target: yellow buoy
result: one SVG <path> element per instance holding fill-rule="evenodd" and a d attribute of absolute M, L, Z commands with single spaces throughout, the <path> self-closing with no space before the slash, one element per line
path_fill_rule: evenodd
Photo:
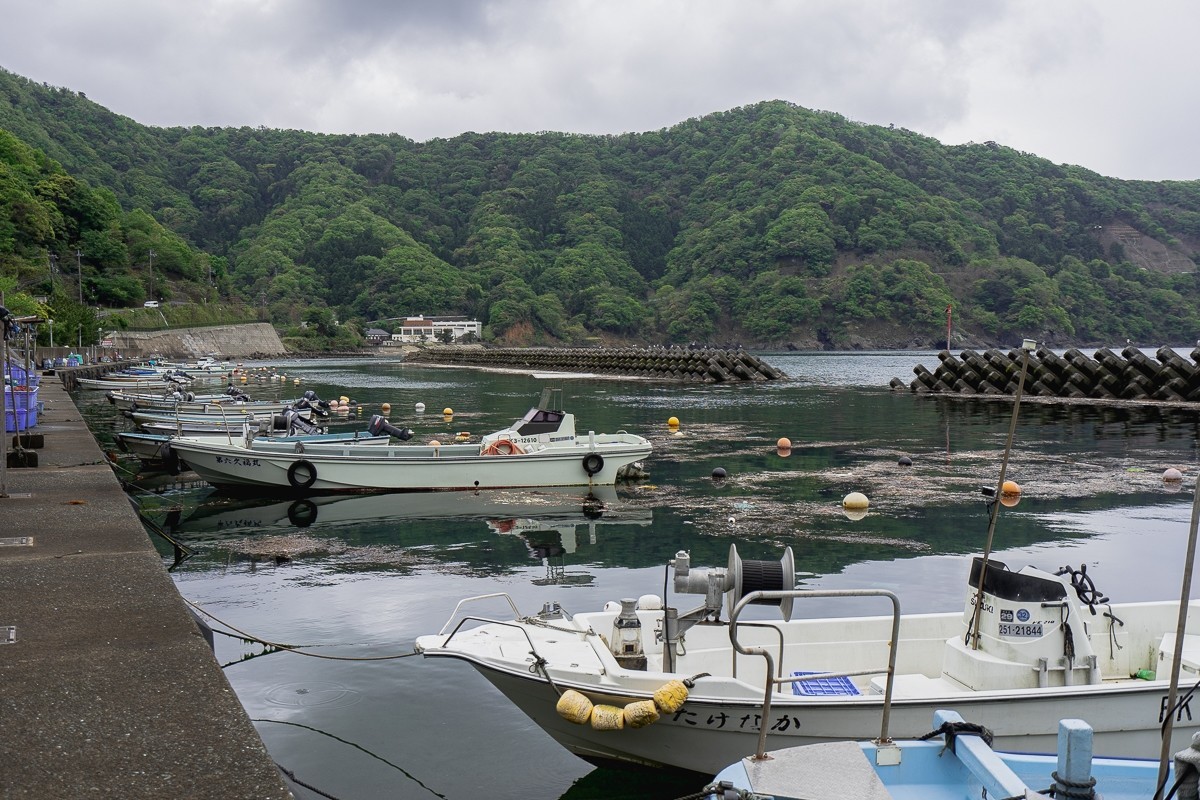
<path fill-rule="evenodd" d="M 454 413 L 452 408 L 448 407 L 445 407 L 442 412 L 444 416 L 450 416 Z"/>
<path fill-rule="evenodd" d="M 685 684 L 678 680 L 671 680 L 654 692 L 653 701 L 661 713 L 672 714 L 681 709 L 688 697 L 688 690 Z"/>
<path fill-rule="evenodd" d="M 678 427 L 680 423 L 678 418 L 672 415 L 667 422 L 668 426 L 673 428 Z"/>
<path fill-rule="evenodd" d="M 866 509 L 869 505 L 869 500 L 865 495 L 859 492 L 851 492 L 843 498 L 843 507 L 849 509 Z"/>
<path fill-rule="evenodd" d="M 557 713 L 565 719 L 573 723 L 582 725 L 588 722 L 593 710 L 593 704 L 586 696 L 574 690 L 566 690 L 559 699 L 556 708 Z"/>
<path fill-rule="evenodd" d="M 628 703 L 623 710 L 624 726 L 635 729 L 644 727 L 651 724 L 659 719 L 659 713 L 653 699 Z"/>
<path fill-rule="evenodd" d="M 621 730 L 624 726 L 624 709 L 609 705 L 595 705 L 592 709 L 590 719 L 592 728 L 596 730 Z"/>
<path fill-rule="evenodd" d="M 390 413 L 391 409 L 391 405 L 385 402 L 381 406 L 381 411 L 386 415 Z"/>
<path fill-rule="evenodd" d="M 1001 489 L 1003 495 L 1020 495 L 1022 491 L 1021 487 L 1016 482 L 1009 480 L 1003 482 Z"/>
<path fill-rule="evenodd" d="M 348 397 L 344 395 L 343 395 L 339 397 L 339 399 L 340 403 L 344 405 L 349 404 L 350 401 Z"/>
<path fill-rule="evenodd" d="M 777 440 L 777 448 L 783 450 L 790 450 L 792 446 L 792 443 L 790 439 L 786 437 L 782 437 Z"/>

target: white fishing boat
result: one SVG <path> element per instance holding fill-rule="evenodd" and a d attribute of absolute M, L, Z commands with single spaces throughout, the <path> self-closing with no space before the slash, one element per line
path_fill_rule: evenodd
<path fill-rule="evenodd" d="M 464 599 L 439 634 L 418 637 L 416 648 L 426 656 L 466 660 L 564 747 L 586 759 L 678 767 L 711 774 L 754 750 L 764 724 L 768 749 L 870 736 L 890 689 L 892 732 L 901 738 L 922 735 L 934 710 L 951 708 L 994 729 L 998 748 L 1042 753 L 1054 748 L 1056 721 L 1065 714 L 1087 719 L 1095 729 L 1097 754 L 1156 758 L 1165 708 L 1178 612 L 1178 602 L 1113 603 L 1098 593 L 1085 570 L 1046 572 L 1030 567 L 1013 572 L 1000 562 L 974 559 L 963 612 L 901 616 L 893 648 L 893 616 L 814 619 L 792 619 L 792 604 L 810 593 L 795 589 L 790 548 L 780 562 L 742 562 L 732 547 L 727 568 L 693 569 L 685 551 L 673 560 L 675 592 L 705 594 L 703 605 L 681 613 L 653 595 L 609 604 L 604 610 L 573 615 L 551 600 L 536 614 L 522 614 L 505 594 Z M 573 689 L 595 703 L 619 708 L 648 699 L 671 681 L 687 682 L 686 704 L 646 728 L 622 731 L 604 730 L 566 720 L 555 711 L 560 692 Z M 1185 747 L 1199 724 L 1186 704 L 1176 710 L 1175 748 Z M 748 598 L 779 604 L 782 619 L 741 621 Z M 1185 635 L 1180 664 L 1192 674 L 1200 672 L 1200 634 Z M 504 597 L 512 616 L 480 616 L 474 607 Z M 1200 600 L 1188 605 L 1188 630 L 1200 630 Z M 984 575 L 978 624 L 974 620 L 980 574 Z M 894 680 L 887 681 L 889 659 L 895 657 Z M 722 596 L 728 594 L 728 616 L 722 619 Z"/>
<path fill-rule="evenodd" d="M 285 430 L 260 434 L 254 429 L 247 428 L 235 436 L 240 443 L 248 442 L 251 449 L 265 448 L 270 445 L 285 449 L 319 443 L 348 443 L 371 446 L 385 446 L 393 440 L 389 434 L 373 435 L 369 430 L 358 430 L 343 432 L 296 434 L 289 433 Z M 160 464 L 169 471 L 176 472 L 185 467 L 170 444 L 178 437 L 174 435 L 143 432 L 119 432 L 114 435 L 118 445 L 124 451 L 136 456 L 147 464 Z M 194 438 L 211 438 L 215 441 L 229 442 L 234 435 L 230 431 L 192 434 Z"/>
<path fill-rule="evenodd" d="M 79 388 L 97 391 L 130 390 L 153 391 L 157 390 L 164 391 L 171 387 L 184 386 L 191 386 L 195 381 L 191 376 L 173 375 L 114 375 L 98 378 L 75 378 L 75 383 Z"/>
<path fill-rule="evenodd" d="M 622 469 L 651 455 L 650 441 L 626 432 L 611 434 L 590 432 L 577 436 L 574 416 L 552 403 L 558 394 L 547 389 L 539 405 L 504 430 L 487 435 L 477 444 L 426 444 L 364 449 L 338 445 L 306 446 L 303 455 L 252 451 L 243 447 L 182 439 L 173 446 L 202 479 L 218 487 L 324 492 L 462 490 L 583 485 L 612 485 Z"/>
<path fill-rule="evenodd" d="M 197 394 L 184 387 L 173 387 L 161 392 L 129 391 L 117 389 L 108 391 L 105 397 L 123 413 L 137 411 L 171 413 L 212 413 L 222 408 L 265 410 L 275 409 L 279 412 L 299 402 L 300 398 L 271 401 L 255 401 L 239 387 L 230 386 L 222 393 Z"/>
<path fill-rule="evenodd" d="M 214 405 L 197 412 L 185 413 L 176 413 L 164 411 L 134 411 L 126 414 L 139 428 L 146 429 L 151 425 L 173 427 L 177 430 L 238 430 L 248 424 L 256 428 L 260 422 L 271 423 L 275 417 L 283 414 L 286 408 L 275 408 L 272 403 L 270 407 L 258 408 L 247 408 L 236 406 Z M 315 415 L 312 407 L 296 409 L 297 413 L 305 419 L 310 419 Z M 327 411 L 317 416 L 327 416 Z"/>

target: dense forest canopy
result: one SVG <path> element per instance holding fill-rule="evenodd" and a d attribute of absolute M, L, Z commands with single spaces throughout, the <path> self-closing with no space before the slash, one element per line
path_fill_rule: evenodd
<path fill-rule="evenodd" d="M 169 301 L 246 303 L 282 326 L 308 320 L 368 323 L 409 315 L 468 315 L 484 322 L 486 337 L 510 343 L 608 341 L 735 341 L 758 347 L 932 346 L 945 340 L 948 307 L 963 342 L 1011 344 L 1027 336 L 1052 344 L 1193 342 L 1200 334 L 1196 258 L 1200 248 L 1200 182 L 1119 181 L 989 142 L 949 147 L 910 131 L 861 124 L 775 100 L 685 121 L 665 130 L 607 136 L 477 133 L 420 143 L 395 135 L 329 135 L 259 128 L 153 128 L 116 115 L 68 89 L 48 87 L 0 70 L 0 278 L 13 290 L 55 295 L 55 311 L 82 290 L 82 305 L 133 306 L 152 295 Z"/>

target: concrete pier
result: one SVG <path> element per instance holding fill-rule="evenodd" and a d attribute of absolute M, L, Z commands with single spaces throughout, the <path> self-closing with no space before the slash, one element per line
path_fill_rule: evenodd
<path fill-rule="evenodd" d="M 42 436 L 45 446 L 35 450 L 37 466 L 5 469 L 0 495 L 0 800 L 83 798 L 190 798 L 218 800 L 293 797 L 225 677 L 101 451 L 67 392 L 55 377 L 45 377 L 39 391 L 45 410 L 33 432 Z M 5 447 L 11 453 L 14 436 L 8 433 Z"/>

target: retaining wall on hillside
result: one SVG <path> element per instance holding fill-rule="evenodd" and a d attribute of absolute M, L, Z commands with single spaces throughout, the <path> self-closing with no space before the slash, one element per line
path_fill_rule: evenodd
<path fill-rule="evenodd" d="M 266 358 L 286 355 L 286 349 L 271 324 L 263 322 L 243 324 L 171 329 L 155 331 L 116 331 L 106 334 L 112 341 L 112 349 L 127 357 L 138 358 L 159 355 L 175 358 L 192 358 L 215 354 L 223 358 Z"/>
<path fill-rule="evenodd" d="M 1119 355 L 1107 348 L 1099 348 L 1091 357 L 1077 349 L 1067 350 L 1061 357 L 1044 346 L 1030 353 L 1024 391 L 1035 396 L 1112 400 L 1200 401 L 1200 347 L 1193 350 L 1188 361 L 1166 345 L 1158 349 L 1154 360 L 1135 347 L 1126 347 Z M 965 349 L 957 357 L 945 349 L 937 355 L 940 362 L 932 372 L 919 363 L 913 370 L 916 376 L 908 385 L 894 377 L 889 384 L 896 390 L 973 395 L 1012 395 L 1016 392 L 1023 356 L 1022 350 L 1001 351 L 993 349 L 982 353 Z"/>
<path fill-rule="evenodd" d="M 754 356 L 739 350 L 663 348 L 487 348 L 475 346 L 431 346 L 407 353 L 406 360 L 500 368 L 528 369 L 561 372 L 585 372 L 705 383 L 773 380 L 785 377 L 783 373 Z"/>

